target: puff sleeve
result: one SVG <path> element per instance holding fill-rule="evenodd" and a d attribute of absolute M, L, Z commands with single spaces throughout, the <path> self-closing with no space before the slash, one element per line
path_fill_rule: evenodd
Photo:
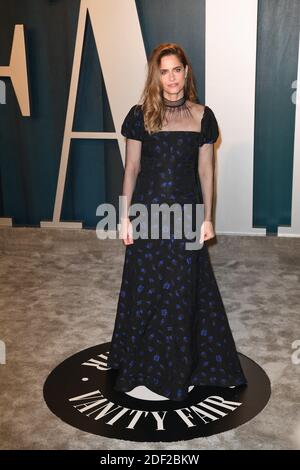
<path fill-rule="evenodd" d="M 121 134 L 127 138 L 142 141 L 144 136 L 144 130 L 143 113 L 140 105 L 133 105 L 130 109 L 125 118 L 121 127 Z"/>
<path fill-rule="evenodd" d="M 206 105 L 201 125 L 201 134 L 199 146 L 202 146 L 203 144 L 212 143 L 216 142 L 217 138 L 218 138 L 219 134 L 218 124 L 215 116 L 211 108 L 207 106 Z"/>

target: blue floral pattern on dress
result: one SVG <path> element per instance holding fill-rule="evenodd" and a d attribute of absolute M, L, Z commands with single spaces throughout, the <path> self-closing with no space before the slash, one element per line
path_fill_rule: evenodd
<path fill-rule="evenodd" d="M 224 306 L 211 264 L 206 243 L 201 249 L 190 251 L 185 248 L 186 238 L 178 239 L 174 237 L 173 225 L 171 216 L 170 239 L 161 238 L 164 227 L 162 222 L 158 239 L 136 239 L 133 244 L 126 246 L 121 285 L 114 328 L 108 360 L 108 367 L 119 370 L 114 387 L 118 391 L 128 391 L 143 384 L 151 390 L 172 400 L 179 401 L 187 399 L 189 385 L 226 387 L 247 384 L 240 362 Z M 125 117 L 121 131 L 123 136 L 142 141 L 141 168 L 132 197 L 132 203 L 143 203 L 150 209 L 152 203 L 180 204 L 183 210 L 186 203 L 193 204 L 192 216 L 194 221 L 196 203 L 202 202 L 201 187 L 199 193 L 196 186 L 198 150 L 203 144 L 216 142 L 219 134 L 217 121 L 212 110 L 206 105 L 202 121 L 201 132 L 185 131 L 161 131 L 151 135 L 145 130 L 141 105 L 134 105 Z"/>

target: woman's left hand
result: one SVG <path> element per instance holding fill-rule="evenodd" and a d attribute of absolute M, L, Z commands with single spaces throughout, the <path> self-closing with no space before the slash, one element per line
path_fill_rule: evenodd
<path fill-rule="evenodd" d="M 200 243 L 204 243 L 203 242 L 215 237 L 215 231 L 214 233 L 213 223 L 210 221 L 205 221 L 202 223 L 201 230 L 200 239 Z"/>

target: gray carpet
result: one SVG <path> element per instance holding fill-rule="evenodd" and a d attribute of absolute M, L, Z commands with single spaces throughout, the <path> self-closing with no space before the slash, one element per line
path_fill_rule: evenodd
<path fill-rule="evenodd" d="M 6 364 L 0 364 L 0 449 L 171 449 L 300 449 L 300 365 L 292 364 L 292 342 L 300 338 L 300 238 L 217 236 L 217 243 L 209 244 L 210 257 L 227 312 L 238 350 L 258 363 L 268 373 L 272 386 L 272 395 L 268 404 L 258 416 L 238 428 L 214 436 L 173 443 L 138 443 L 105 438 L 81 431 L 63 422 L 51 413 L 43 399 L 42 388 L 46 378 L 53 368 L 69 356 L 96 344 L 110 341 L 113 328 L 121 279 L 125 247 L 120 240 L 98 240 L 94 230 L 15 228 L 0 228 L 0 310 L 1 314 L 0 339 L 5 342 L 7 350 Z"/>

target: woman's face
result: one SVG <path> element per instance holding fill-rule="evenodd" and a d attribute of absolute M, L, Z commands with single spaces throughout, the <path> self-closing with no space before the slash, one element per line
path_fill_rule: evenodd
<path fill-rule="evenodd" d="M 173 95 L 173 100 L 175 95 L 175 99 L 182 97 L 177 94 L 183 95 L 184 94 L 179 92 L 184 89 L 185 76 L 185 72 L 187 72 L 188 66 L 185 68 L 176 55 L 172 54 L 161 58 L 160 67 L 159 66 L 161 82 L 164 94 L 168 99 L 168 94 Z"/>

